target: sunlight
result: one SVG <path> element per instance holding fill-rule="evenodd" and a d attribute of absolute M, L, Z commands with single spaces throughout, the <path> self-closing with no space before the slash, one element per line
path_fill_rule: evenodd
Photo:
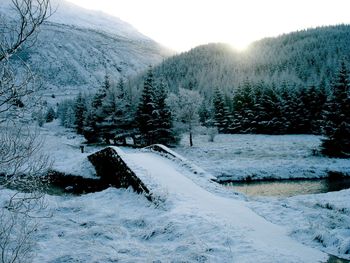
<path fill-rule="evenodd" d="M 347 10 L 349 6 L 348 0 L 334 0 L 330 6 L 326 0 L 312 0 L 308 1 L 300 0 L 288 1 L 268 0 L 264 1 L 252 0 L 239 0 L 235 1 L 225 0 L 212 1 L 208 0 L 195 0 L 191 1 L 183 0 L 172 1 L 154 0 L 145 1 L 139 0 L 130 0 L 126 1 L 118 0 L 68 0 L 71 2 L 90 9 L 97 9 L 118 17 L 129 23 L 142 33 L 162 44 L 177 51 L 185 51 L 198 45 L 215 42 L 224 42 L 229 43 L 236 49 L 241 51 L 246 49 L 251 42 L 266 37 L 272 37 L 284 33 L 315 26 L 350 22 Z M 295 19 L 295 14 L 298 14 L 298 19 Z M 310 10 L 314 13 L 311 17 Z M 336 8 L 340 6 L 344 8 Z"/>
<path fill-rule="evenodd" d="M 236 40 L 229 41 L 228 44 L 235 50 L 239 52 L 243 52 L 247 50 L 252 41 L 245 40 L 243 39 L 239 40 L 235 39 Z"/>

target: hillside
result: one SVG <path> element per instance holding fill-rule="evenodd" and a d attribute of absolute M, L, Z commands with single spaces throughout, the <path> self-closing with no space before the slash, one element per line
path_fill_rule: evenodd
<path fill-rule="evenodd" d="M 306 30 L 283 35 L 273 38 L 268 38 L 252 43 L 247 50 L 240 52 L 233 50 L 228 44 L 210 44 L 197 47 L 189 51 L 167 59 L 155 68 L 156 75 L 163 76 L 166 80 L 171 90 L 175 90 L 181 86 L 187 88 L 199 90 L 207 99 L 211 99 L 213 90 L 217 87 L 223 90 L 229 95 L 247 79 L 255 84 L 262 81 L 269 85 L 274 84 L 277 88 L 286 85 L 293 87 L 304 87 L 312 85 L 322 85 L 329 87 L 335 72 L 339 67 L 341 60 L 349 61 L 350 55 L 350 25 L 340 25 Z"/>
<path fill-rule="evenodd" d="M 154 41 L 138 32 L 135 28 L 120 19 L 106 15 L 102 12 L 87 10 L 61 0 L 52 1 L 52 8 L 57 9 L 46 23 L 42 26 L 37 39 L 33 45 L 23 47 L 14 59 L 22 60 L 29 65 L 34 73 L 38 75 L 43 84 L 44 90 L 44 95 L 59 97 L 75 94 L 80 90 L 84 90 L 98 88 L 106 73 L 110 75 L 117 80 L 121 77 L 131 76 L 141 71 L 149 65 L 158 63 L 171 54 L 171 52 Z M 6 3 L 0 9 L 0 13 L 10 17 L 12 13 Z"/>

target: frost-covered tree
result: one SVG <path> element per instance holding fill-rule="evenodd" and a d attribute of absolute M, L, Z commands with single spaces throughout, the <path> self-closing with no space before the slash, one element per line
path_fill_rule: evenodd
<path fill-rule="evenodd" d="M 45 121 L 48 123 L 53 121 L 56 118 L 56 114 L 53 108 L 51 107 L 50 106 L 46 113 L 45 117 Z"/>
<path fill-rule="evenodd" d="M 155 123 L 155 142 L 163 144 L 168 145 L 176 143 L 176 134 L 173 128 L 173 120 L 172 116 L 171 111 L 166 100 L 167 98 L 167 90 L 165 84 L 163 80 L 158 83 L 155 95 L 155 118 L 156 116 Z"/>
<path fill-rule="evenodd" d="M 66 112 L 65 115 L 64 123 L 64 127 L 70 128 L 74 128 L 75 124 L 74 126 L 76 120 L 75 119 L 75 114 L 73 104 L 72 106 L 68 107 Z"/>
<path fill-rule="evenodd" d="M 332 92 L 328 99 L 325 107 L 323 132 L 326 137 L 322 142 L 321 148 L 323 154 L 334 157 L 350 157 L 350 89 L 349 74 L 344 62 L 343 61 L 333 85 Z"/>
<path fill-rule="evenodd" d="M 254 118 L 254 113 L 253 111 L 254 107 L 254 103 L 252 85 L 247 79 L 242 86 L 238 88 L 234 95 L 233 100 L 233 121 L 230 126 L 230 130 L 234 132 L 246 133 L 253 132 L 253 127 L 251 124 Z"/>
<path fill-rule="evenodd" d="M 314 87 L 316 86 L 311 86 L 308 90 L 307 94 L 307 98 L 304 104 L 305 106 L 306 104 L 309 109 L 310 119 L 310 133 L 315 134 L 319 134 L 321 133 L 322 121 L 322 113 L 324 109 L 326 101 L 327 101 L 327 93 L 324 86 L 321 85 L 319 88 Z"/>
<path fill-rule="evenodd" d="M 57 111 L 57 117 L 59 118 L 60 122 L 61 125 L 67 128 L 74 128 L 76 119 L 75 118 L 75 104 L 74 100 L 70 99 L 66 99 L 59 103 Z"/>
<path fill-rule="evenodd" d="M 206 103 L 211 105 L 215 89 L 219 88 L 225 96 L 231 97 L 239 86 L 243 85 L 245 79 L 249 78 L 250 82 L 255 83 L 264 82 L 271 88 L 273 84 L 279 90 L 286 81 L 290 87 L 308 87 L 313 85 L 317 87 L 322 83 L 328 92 L 332 79 L 336 73 L 337 63 L 340 59 L 350 60 L 350 48 L 349 41 L 350 25 L 337 25 L 339 26 L 325 27 L 301 31 L 255 42 L 250 48 L 248 52 L 241 53 L 233 51 L 229 45 L 221 44 L 213 44 L 203 45 L 166 59 L 163 63 L 154 67 L 154 77 L 164 77 L 171 92 L 177 92 L 178 86 L 199 91 Z M 143 82 L 143 76 L 138 77 L 138 83 Z"/>
<path fill-rule="evenodd" d="M 136 126 L 134 122 L 135 114 L 135 110 L 132 104 L 132 100 L 130 92 L 127 88 L 124 80 L 121 77 L 118 82 L 115 90 L 116 96 L 115 95 L 116 103 L 116 109 L 115 113 L 116 129 L 115 134 L 121 134 L 131 132 L 135 129 Z"/>
<path fill-rule="evenodd" d="M 20 194 L 16 192 L 4 200 L 1 200 L 2 204 L 0 208 L 0 261 L 4 263 L 11 262 L 31 262 L 34 241 L 33 234 L 36 228 L 32 220 L 32 213 L 40 202 L 40 197 L 38 185 L 38 175 L 44 172 L 47 167 L 47 157 L 40 154 L 40 142 L 37 138 L 37 134 L 33 131 L 33 127 L 27 127 L 16 121 L 19 112 L 28 108 L 28 104 L 36 100 L 32 93 L 39 88 L 34 81 L 35 77 L 28 66 L 15 58 L 19 49 L 33 42 L 41 24 L 45 22 L 50 14 L 50 0 L 12 0 L 10 4 L 13 11 L 13 16 L 7 18 L 4 14 L 0 16 L 0 174 L 4 175 L 1 188 L 20 183 L 25 184 L 31 192 Z M 7 5 L 6 1 L 0 5 Z"/>
<path fill-rule="evenodd" d="M 153 72 L 152 67 L 149 67 L 147 75 L 145 79 L 142 93 L 140 102 L 136 114 L 136 121 L 138 125 L 138 128 L 142 136 L 145 138 L 147 145 L 153 144 L 155 139 L 156 124 L 155 122 L 156 118 L 155 113 L 155 86 Z"/>
<path fill-rule="evenodd" d="M 199 111 L 200 121 L 201 125 L 208 127 L 213 126 L 214 124 L 214 119 L 213 112 L 214 112 L 212 103 L 210 102 L 206 102 L 203 98 L 203 100 L 200 106 Z"/>
<path fill-rule="evenodd" d="M 193 146 L 193 134 L 195 129 L 199 124 L 199 109 L 203 99 L 197 91 L 189 90 L 180 88 L 178 94 L 172 93 L 169 97 L 168 101 L 177 122 L 177 126 L 184 131 L 189 132 L 189 142 L 190 146 Z"/>
<path fill-rule="evenodd" d="M 96 142 L 100 138 L 105 137 L 101 134 L 104 132 L 104 125 L 103 121 L 106 116 L 103 110 L 103 101 L 106 97 L 110 89 L 111 85 L 110 80 L 108 75 L 106 75 L 103 83 L 97 92 L 93 97 L 88 112 L 83 133 L 85 138 L 90 142 Z M 107 137 L 103 138 L 108 141 Z"/>
<path fill-rule="evenodd" d="M 85 121 L 87 110 L 86 100 L 82 93 L 79 93 L 75 101 L 75 106 L 74 110 L 75 114 L 75 128 L 77 133 L 79 134 L 83 134 Z"/>
<path fill-rule="evenodd" d="M 221 93 L 219 89 L 216 89 L 214 95 L 213 101 L 214 115 L 214 124 L 218 129 L 219 133 L 224 133 L 228 132 L 228 128 L 230 124 L 229 112 L 228 108 L 225 104 L 224 98 L 222 93 Z"/>

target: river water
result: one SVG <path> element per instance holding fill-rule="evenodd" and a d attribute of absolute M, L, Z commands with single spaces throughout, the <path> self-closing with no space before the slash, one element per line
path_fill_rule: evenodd
<path fill-rule="evenodd" d="M 350 188 L 350 177 L 344 177 L 342 178 L 330 179 L 296 180 L 265 181 L 241 182 L 225 182 L 224 186 L 230 189 L 240 192 L 249 196 L 274 196 L 289 197 L 297 195 L 310 194 L 327 193 L 325 192 L 337 191 Z"/>

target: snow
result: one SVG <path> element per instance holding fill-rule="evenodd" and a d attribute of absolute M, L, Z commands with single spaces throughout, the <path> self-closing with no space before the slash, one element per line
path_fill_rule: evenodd
<path fill-rule="evenodd" d="M 119 151 L 129 162 L 137 163 L 141 169 L 136 171 L 138 176 L 142 173 L 150 175 L 159 187 L 163 188 L 163 205 L 156 206 L 148 201 L 142 196 L 127 190 L 108 189 L 101 192 L 78 197 L 68 196 L 46 196 L 48 210 L 52 213 L 51 217 L 43 219 L 36 233 L 37 244 L 35 262 L 71 262 L 75 261 L 104 262 L 113 262 L 118 260 L 124 262 L 148 262 L 158 260 L 162 261 L 215 262 L 319 262 L 327 260 L 327 255 L 317 250 L 301 244 L 289 237 L 284 228 L 269 222 L 255 213 L 248 207 L 248 203 L 239 199 L 228 198 L 216 195 L 201 187 L 191 180 L 193 173 L 185 170 L 175 162 L 151 152 L 137 152 L 123 153 Z M 1 190 L 0 196 L 4 196 L 10 190 Z"/>
<path fill-rule="evenodd" d="M 118 148 L 114 148 L 133 169 L 137 163 L 138 168 L 134 170 L 137 176 L 143 180 L 146 176 L 152 179 L 151 192 L 163 193 L 162 199 L 168 204 L 169 211 L 175 219 L 179 214 L 191 216 L 195 215 L 200 218 L 204 219 L 207 223 L 220 226 L 220 231 L 226 232 L 227 228 L 240 237 L 240 244 L 245 244 L 244 254 L 237 255 L 237 262 L 250 262 L 251 258 L 257 259 L 261 262 L 316 262 L 325 259 L 325 255 L 316 250 L 305 246 L 289 238 L 282 227 L 272 224 L 256 214 L 249 209 L 244 201 L 220 196 L 214 194 L 202 188 L 189 178 L 193 176 L 191 171 L 186 171 L 176 163 L 152 152 L 140 152 L 126 154 L 122 152 Z M 149 185 L 149 181 L 145 183 Z M 219 233 L 212 233 L 216 235 Z"/>
<path fill-rule="evenodd" d="M 72 25 L 84 28 L 90 28 L 105 31 L 111 34 L 122 36 L 130 39 L 134 39 L 140 41 L 151 41 L 151 39 L 145 36 L 139 32 L 129 24 L 116 17 L 114 17 L 100 11 L 91 10 L 85 9 L 74 4 L 63 0 L 54 0 L 51 4 L 56 10 L 52 16 L 51 16 L 49 21 L 62 24 Z"/>
<path fill-rule="evenodd" d="M 173 53 L 139 32 L 129 24 L 119 19 L 97 11 L 88 10 L 62 0 L 51 1 L 53 13 L 49 20 L 40 27 L 40 31 L 34 43 L 28 48 L 21 49 L 17 54 L 21 60 L 26 63 L 40 80 L 42 84 L 40 94 L 50 105 L 54 105 L 63 99 L 75 97 L 79 92 L 88 93 L 97 90 L 104 78 L 105 74 L 109 74 L 112 80 L 117 81 L 121 77 L 126 78 L 137 74 L 145 70 L 148 66 L 157 64 Z M 0 16 L 9 17 L 14 15 L 11 0 L 1 0 L 0 11 Z"/>
<path fill-rule="evenodd" d="M 331 192 L 323 194 L 309 195 L 303 195 L 287 198 L 255 198 L 250 203 L 250 207 L 259 214 L 271 222 L 278 224 L 283 224 L 288 230 L 292 237 L 306 244 L 317 248 L 331 254 L 350 260 L 350 202 L 350 189 L 336 192 Z"/>
<path fill-rule="evenodd" d="M 52 164 L 52 169 L 56 171 L 72 175 L 81 176 L 87 178 L 97 178 L 95 170 L 92 164 L 88 161 L 87 156 L 91 154 L 99 148 L 95 147 L 90 147 L 84 146 L 84 153 L 81 153 L 80 146 L 85 141 L 83 137 L 74 133 L 59 125 L 58 120 L 53 121 L 55 122 L 44 124 L 40 131 L 41 137 L 43 141 L 43 145 L 42 152 L 48 155 Z"/>
<path fill-rule="evenodd" d="M 167 262 L 326 262 L 328 252 L 348 259 L 349 241 L 349 204 L 350 190 L 318 195 L 299 196 L 290 198 L 253 198 L 234 193 L 211 181 L 211 175 L 193 164 L 206 151 L 209 156 L 208 161 L 204 168 L 208 171 L 220 168 L 220 163 L 213 165 L 213 158 L 221 158 L 222 163 L 229 163 L 230 140 L 236 139 L 235 150 L 253 146 L 247 143 L 251 139 L 257 148 L 253 157 L 258 164 L 260 158 L 264 158 L 264 153 L 270 153 L 270 164 L 280 162 L 274 148 L 283 155 L 282 159 L 295 160 L 309 151 L 301 149 L 303 145 L 311 149 L 319 138 L 314 136 L 276 136 L 278 142 L 273 146 L 272 139 L 264 136 L 220 136 L 214 144 L 204 142 L 204 138 L 196 137 L 194 149 L 183 145 L 172 151 L 166 148 L 175 158 L 147 150 L 141 151 L 136 149 L 113 147 L 123 159 L 145 183 L 159 202 L 151 203 L 142 195 L 138 195 L 130 190 L 110 188 L 100 192 L 79 196 L 45 196 L 47 205 L 44 212 L 53 215 L 40 219 L 40 225 L 35 234 L 36 243 L 34 262 L 150 262 L 154 261 Z M 97 147 L 87 147 L 84 154 L 80 153 L 79 145 L 83 142 L 83 138 L 58 125 L 56 121 L 41 128 L 41 133 L 45 139 L 44 150 L 56 160 L 52 167 L 66 173 L 95 177 L 94 169 L 87 161 L 87 155 L 100 149 Z M 0 189 L 0 200 L 5 200 L 12 190 Z M 226 149 L 226 155 L 217 156 L 220 149 Z M 264 139 L 271 143 L 268 147 L 266 141 L 258 143 L 259 139 Z M 209 155 L 210 145 L 216 154 Z M 240 153 L 247 158 L 249 151 Z M 184 152 L 187 154 L 186 158 L 180 154 Z M 223 142 L 229 142 L 226 148 Z"/>
<path fill-rule="evenodd" d="M 215 176 L 220 180 L 243 180 L 249 178 L 253 180 L 261 179 L 320 178 L 327 176 L 328 171 L 335 171 L 349 174 L 350 168 L 350 159 L 345 159 L 329 158 L 318 156 L 314 156 L 312 153 L 314 149 L 318 149 L 321 137 L 313 135 L 245 135 L 236 134 L 238 135 L 217 135 L 214 142 L 208 142 L 208 137 L 205 135 L 198 135 L 194 137 L 194 147 L 188 147 L 188 138 L 184 137 L 180 146 L 176 147 L 176 151 Z"/>

